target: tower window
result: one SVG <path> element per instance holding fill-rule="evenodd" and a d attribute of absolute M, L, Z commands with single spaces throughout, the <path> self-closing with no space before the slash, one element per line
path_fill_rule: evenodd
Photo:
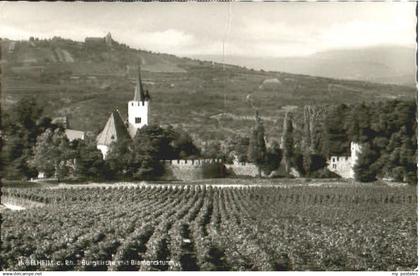
<path fill-rule="evenodd" d="M 134 106 L 133 102 L 131 105 Z"/>
<path fill-rule="evenodd" d="M 135 123 L 137 124 L 141 123 L 141 117 L 135 117 Z"/>

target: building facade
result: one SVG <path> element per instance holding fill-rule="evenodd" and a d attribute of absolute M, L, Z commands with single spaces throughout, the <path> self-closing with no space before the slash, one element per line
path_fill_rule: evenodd
<path fill-rule="evenodd" d="M 361 151 L 361 146 L 357 143 L 353 142 L 352 141 L 350 145 L 351 155 L 349 156 L 331 156 L 328 162 L 328 169 L 333 172 L 339 175 L 343 178 L 353 179 L 355 178 L 354 167 L 356 165 L 358 158 L 358 156 Z"/>

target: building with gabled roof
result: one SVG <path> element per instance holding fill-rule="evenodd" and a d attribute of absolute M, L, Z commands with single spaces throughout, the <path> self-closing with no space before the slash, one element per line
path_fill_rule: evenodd
<path fill-rule="evenodd" d="M 65 129 L 65 134 L 69 141 L 71 142 L 78 139 L 83 140 L 84 140 L 85 136 L 85 132 L 83 131 L 71 129 Z"/>
<path fill-rule="evenodd" d="M 135 87 L 133 100 L 128 102 L 128 115 L 127 124 L 125 124 L 118 110 L 114 110 L 111 114 L 103 130 L 97 137 L 97 147 L 102 153 L 105 159 L 112 142 L 116 142 L 120 139 L 132 139 L 136 134 L 138 129 L 142 128 L 144 126 L 148 125 L 149 121 L 149 106 L 150 96 L 148 90 L 144 89 L 141 78 L 141 71 L 139 66 L 138 69 L 138 74 Z"/>
<path fill-rule="evenodd" d="M 97 137 L 97 148 L 102 152 L 104 159 L 107 154 L 112 143 L 122 139 L 129 139 L 130 137 L 127 131 L 126 125 L 125 125 L 121 116 L 118 110 L 114 110 L 109 117 L 105 126 L 101 133 Z"/>
<path fill-rule="evenodd" d="M 78 139 L 84 140 L 85 136 L 85 132 L 80 130 L 71 129 L 70 126 L 70 124 L 67 116 L 63 116 L 59 117 L 56 117 L 52 119 L 51 123 L 61 127 L 64 128 L 65 134 L 69 141 L 71 142 Z"/>

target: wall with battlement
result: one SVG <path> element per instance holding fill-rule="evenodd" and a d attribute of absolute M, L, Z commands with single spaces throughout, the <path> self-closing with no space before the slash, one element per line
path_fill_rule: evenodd
<path fill-rule="evenodd" d="M 192 180 L 210 178 L 217 178 L 226 176 L 226 171 L 222 160 L 218 159 L 191 159 L 189 160 L 162 160 L 165 172 L 163 179 L 170 180 Z"/>
<path fill-rule="evenodd" d="M 328 164 L 328 169 L 344 178 L 353 178 L 352 160 L 351 157 L 339 156 L 332 156 L 329 161 Z"/>
<path fill-rule="evenodd" d="M 226 164 L 220 159 L 189 159 L 185 160 L 161 160 L 165 170 L 165 173 L 162 179 L 169 180 L 192 180 L 210 178 L 216 178 L 228 176 L 251 176 L 253 177 L 258 176 L 258 167 L 251 163 L 235 162 L 232 164 Z"/>
<path fill-rule="evenodd" d="M 234 176 L 251 176 L 253 177 L 258 176 L 258 167 L 255 165 L 251 163 L 241 162 L 235 162 L 232 164 L 225 164 L 226 169 L 228 174 Z"/>
<path fill-rule="evenodd" d="M 223 163 L 222 159 L 182 159 L 178 160 L 164 160 L 162 161 L 164 164 L 176 166 L 199 166 L 207 164 L 212 164 L 219 163 L 219 164 Z"/>

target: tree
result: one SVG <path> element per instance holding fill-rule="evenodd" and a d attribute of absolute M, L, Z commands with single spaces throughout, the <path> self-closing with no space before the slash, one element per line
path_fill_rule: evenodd
<path fill-rule="evenodd" d="M 174 159 L 185 158 L 193 158 L 198 157 L 200 156 L 200 152 L 199 148 L 195 145 L 192 138 L 186 131 L 182 130 L 172 130 L 172 128 L 168 128 L 167 132 L 172 135 L 173 139 L 171 143 L 172 147 L 173 147 Z"/>
<path fill-rule="evenodd" d="M 175 135 L 171 130 L 168 131 L 155 125 L 149 125 L 138 130 L 133 140 L 120 140 L 112 144 L 106 161 L 115 178 L 120 178 L 142 180 L 152 178 L 158 176 L 162 173 L 162 166 L 159 160 L 170 159 L 174 156 L 174 151 L 171 145 Z"/>
<path fill-rule="evenodd" d="M 128 139 L 119 139 L 118 141 L 114 142 L 110 145 L 109 151 L 105 160 L 106 166 L 109 170 L 109 178 L 114 179 L 119 179 L 123 178 L 127 179 L 131 177 L 131 173 L 132 151 L 132 141 Z"/>
<path fill-rule="evenodd" d="M 95 140 L 88 137 L 86 140 L 79 140 L 73 141 L 71 146 L 73 147 L 77 154 L 76 153 L 75 175 L 78 177 L 90 179 L 96 179 L 109 178 L 108 169 L 106 168 L 106 164 L 103 159 L 101 151 L 97 149 Z"/>
<path fill-rule="evenodd" d="M 282 161 L 284 165 L 286 173 L 289 173 L 291 167 L 292 159 L 294 155 L 294 145 L 293 128 L 293 124 L 292 117 L 290 113 L 286 113 L 284 120 L 283 130 L 282 141 L 283 156 Z"/>
<path fill-rule="evenodd" d="M 322 153 L 324 156 L 339 155 L 346 155 L 349 153 L 348 146 L 350 142 L 346 131 L 347 127 L 346 122 L 349 109 L 348 105 L 340 104 L 341 105 L 331 106 L 328 110 L 324 120 L 323 127 L 324 127 L 321 145 L 322 145 Z"/>
<path fill-rule="evenodd" d="M 240 162 L 248 162 L 248 151 L 250 142 L 250 138 L 245 136 L 237 135 L 234 136 L 229 138 L 226 144 L 225 150 L 224 154 L 227 159 L 228 162 L 232 162 L 235 158 Z"/>
<path fill-rule="evenodd" d="M 31 156 L 32 152 L 25 140 L 23 133 L 19 133 L 14 135 L 4 136 L 4 143 L 1 154 L 4 165 L 2 172 L 3 173 L 2 177 L 9 179 L 16 179 L 27 178 L 32 177 L 36 175 L 36 171 L 28 165 L 28 160 Z"/>
<path fill-rule="evenodd" d="M 267 151 L 265 164 L 263 165 L 263 169 L 265 173 L 265 174 L 269 174 L 279 168 L 281 162 L 282 156 L 282 152 L 278 143 L 274 142 L 269 148 Z"/>
<path fill-rule="evenodd" d="M 252 134 L 250 140 L 248 155 L 248 159 L 258 167 L 258 174 L 260 178 L 261 176 L 261 170 L 264 165 L 266 161 L 266 149 L 264 133 L 264 127 L 262 121 L 259 116 L 257 112 L 256 115 L 256 123 L 255 127 L 252 132 Z"/>
<path fill-rule="evenodd" d="M 166 160 L 175 159 L 196 157 L 200 155 L 200 150 L 195 146 L 191 137 L 188 133 L 180 129 L 176 130 L 171 127 L 165 128 L 155 125 L 149 125 L 142 128 L 138 131 L 134 140 L 138 140 L 140 144 L 141 140 L 148 140 L 151 144 L 152 148 L 156 149 L 156 158 L 162 160 Z"/>
<path fill-rule="evenodd" d="M 50 119 L 42 116 L 43 110 L 34 97 L 24 97 L 11 107 L 9 111 L 2 113 L 2 136 L 3 142 L 1 154 L 1 158 L 4 165 L 3 177 L 10 179 L 30 178 L 36 176 L 36 171 L 30 166 L 28 162 L 32 155 L 32 150 L 36 142 L 37 136 L 42 133 L 48 128 L 55 128 Z"/>
<path fill-rule="evenodd" d="M 173 155 L 173 149 L 170 144 L 172 139 L 172 133 L 169 134 L 163 129 L 158 126 L 146 126 L 139 130 L 133 140 L 131 165 L 132 171 L 132 177 L 136 179 L 149 179 L 161 175 L 163 171 L 163 168 L 160 160 L 165 159 L 169 156 Z"/>
<path fill-rule="evenodd" d="M 74 170 L 73 163 L 74 159 L 76 156 L 75 151 L 71 149 L 69 142 L 62 129 L 50 130 L 52 129 L 48 129 L 37 138 L 37 142 L 34 149 L 34 154 L 29 163 L 39 172 L 44 172 L 50 176 L 55 175 L 59 180 L 69 175 L 72 170 Z"/>
<path fill-rule="evenodd" d="M 52 141 L 53 131 L 48 128 L 42 135 L 38 137 L 36 147 L 35 145 L 33 158 L 30 162 L 31 166 L 35 168 L 37 171 L 46 173 L 44 174 L 51 177 L 55 172 L 55 150 L 52 146 Z"/>
<path fill-rule="evenodd" d="M 322 157 L 316 153 L 320 152 L 320 141 L 321 131 L 320 122 L 325 112 L 325 110 L 321 107 L 306 105 L 304 108 L 303 136 L 302 139 L 301 148 L 303 156 L 303 163 L 302 161 L 303 172 L 307 177 L 312 172 L 320 168 L 318 166 L 325 166 L 325 158 L 322 163 Z"/>
<path fill-rule="evenodd" d="M 163 172 L 163 166 L 160 160 L 177 159 L 192 156 L 198 155 L 199 151 L 193 143 L 191 137 L 186 133 L 176 131 L 172 128 L 162 128 L 156 125 L 147 125 L 138 130 L 133 140 L 125 139 L 121 139 L 111 144 L 109 152 L 105 161 L 106 165 L 110 172 L 112 178 L 134 179 L 139 180 L 154 178 L 160 176 Z"/>
<path fill-rule="evenodd" d="M 377 159 L 378 157 L 378 153 L 372 149 L 372 147 L 369 143 L 365 143 L 362 147 L 363 149 L 359 155 L 358 154 L 358 159 L 356 164 L 353 169 L 354 169 L 355 175 L 356 180 L 363 182 L 367 182 L 374 181 L 376 178 L 377 172 L 372 165 Z"/>
<path fill-rule="evenodd" d="M 173 159 L 178 153 L 174 153 L 174 149 L 172 144 L 174 140 L 178 138 L 176 132 L 172 128 L 166 129 L 160 127 L 156 125 L 147 125 L 138 130 L 133 140 L 135 146 L 140 146 L 142 143 L 147 145 L 151 148 L 147 149 L 151 151 L 147 153 L 152 154 L 156 158 L 161 160 L 168 159 Z"/>
<path fill-rule="evenodd" d="M 222 151 L 221 144 L 217 141 L 210 141 L 209 143 L 208 141 L 203 149 L 203 151 L 202 155 L 206 158 L 216 158 L 214 159 L 222 158 L 224 157 L 224 153 Z"/>
<path fill-rule="evenodd" d="M 417 184 L 417 126 L 416 115 L 417 107 L 416 102 L 412 101 L 387 101 L 389 102 L 365 104 L 358 105 L 353 108 L 352 116 L 357 122 L 357 132 L 352 132 L 353 136 L 360 142 L 365 142 L 368 146 L 362 151 L 360 164 L 356 167 L 356 177 L 362 181 L 370 181 L 378 177 L 391 178 L 397 181 L 402 181 Z"/>
<path fill-rule="evenodd" d="M 307 105 L 304 106 L 303 121 L 303 128 L 302 147 L 302 151 L 306 153 L 313 154 L 320 151 L 321 121 L 325 119 L 325 108 L 321 106 Z"/>
<path fill-rule="evenodd" d="M 309 177 L 314 175 L 313 173 L 319 170 L 320 170 L 326 166 L 326 162 L 325 157 L 319 154 L 305 154 L 303 157 L 303 171 L 305 175 L 305 176 Z"/>

